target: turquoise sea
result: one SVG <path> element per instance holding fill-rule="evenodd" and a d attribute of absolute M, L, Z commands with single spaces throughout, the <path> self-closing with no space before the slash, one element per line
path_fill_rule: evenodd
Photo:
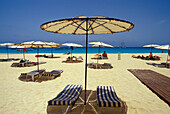
<path fill-rule="evenodd" d="M 104 53 L 102 52 L 106 51 L 106 53 L 147 53 L 151 52 L 151 48 L 137 47 L 131 47 L 121 48 L 117 47 L 113 48 L 101 47 L 100 49 L 100 53 Z M 39 53 L 51 53 L 51 51 L 54 53 L 63 53 L 67 52 L 67 53 L 71 51 L 71 48 L 65 47 L 61 47 L 63 48 L 52 48 L 54 49 L 48 48 L 39 48 Z M 86 52 L 86 48 L 84 47 L 82 48 L 74 48 L 72 51 L 72 53 L 84 53 Z M 22 49 L 14 49 L 8 48 L 8 53 L 12 53 L 16 54 L 23 53 Z M 88 47 L 88 53 L 97 53 L 99 52 L 99 48 L 97 47 Z M 162 51 L 165 53 L 169 52 L 166 50 L 162 50 L 153 48 L 152 51 L 154 53 L 162 53 Z M 27 51 L 27 53 L 37 53 L 37 49 L 35 48 L 28 48 Z M 6 47 L 0 47 L 0 53 L 7 53 L 7 51 Z"/>

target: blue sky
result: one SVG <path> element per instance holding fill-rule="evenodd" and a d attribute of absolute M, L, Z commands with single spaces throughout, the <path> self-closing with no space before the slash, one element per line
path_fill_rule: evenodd
<path fill-rule="evenodd" d="M 170 0 L 66 0 L 6 0 L 0 0 L 0 43 L 6 42 L 19 43 L 26 41 L 36 40 L 47 41 L 51 41 L 56 42 L 62 44 L 62 43 L 71 42 L 77 43 L 85 45 L 85 35 L 71 35 L 50 33 L 40 29 L 40 25 L 46 22 L 54 20 L 72 17 L 79 16 L 105 16 L 109 17 L 116 18 L 132 22 L 136 26 L 128 32 L 117 33 L 113 34 L 89 35 L 89 41 L 101 41 L 110 44 L 114 46 L 119 46 L 123 41 L 126 46 L 133 47 L 138 47 L 142 46 L 146 44 L 159 44 L 161 45 L 166 44 L 170 44 Z"/>

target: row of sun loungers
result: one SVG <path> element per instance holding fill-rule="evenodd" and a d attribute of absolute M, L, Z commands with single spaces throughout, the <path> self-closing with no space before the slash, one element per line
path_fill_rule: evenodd
<path fill-rule="evenodd" d="M 104 57 L 101 55 L 94 55 L 97 56 L 90 59 L 108 59 L 108 57 Z"/>
<path fill-rule="evenodd" d="M 146 64 L 156 66 L 154 67 L 166 68 L 170 68 L 170 63 L 161 63 L 157 64 L 159 63 L 154 63 L 146 62 Z"/>
<path fill-rule="evenodd" d="M 48 114 L 57 113 L 76 113 L 71 111 L 75 111 L 73 110 L 72 109 L 77 100 L 81 94 L 82 90 L 82 85 L 67 85 L 56 97 L 51 100 L 48 101 L 47 112 Z M 118 113 L 123 113 L 124 104 L 117 96 L 115 91 L 113 87 L 109 86 L 98 86 L 97 88 L 97 92 L 96 96 L 95 105 L 99 108 L 95 108 L 97 109 L 95 110 L 101 114 L 111 114 L 115 112 L 115 110 L 120 112 Z M 82 112 L 77 112 L 80 113 Z M 80 104 L 82 104 L 81 102 Z M 116 108 L 118 109 L 115 109 Z"/>
<path fill-rule="evenodd" d="M 0 59 L 0 62 L 4 62 L 15 61 L 21 60 L 21 58 L 8 58 L 6 59 Z"/>
<path fill-rule="evenodd" d="M 97 69 L 109 69 L 113 68 L 111 64 L 110 63 L 98 64 L 100 63 L 95 63 L 91 62 L 93 63 L 87 63 L 88 68 Z"/>
<path fill-rule="evenodd" d="M 59 76 L 60 76 L 60 74 L 64 71 L 62 70 L 53 70 L 50 72 L 46 72 L 45 69 L 38 69 L 40 70 L 36 70 L 26 73 L 21 73 L 21 74 L 18 79 L 22 81 L 26 81 L 26 82 L 31 81 L 35 82 L 33 81 L 40 82 L 54 79 Z"/>
<path fill-rule="evenodd" d="M 35 55 L 35 57 L 39 57 L 50 58 L 61 58 L 59 56 L 47 55 L 43 54 L 45 55 Z"/>
<path fill-rule="evenodd" d="M 44 64 L 47 63 L 42 61 L 38 62 L 35 62 L 27 61 L 23 61 L 25 62 L 12 63 L 11 67 L 28 67 L 35 66 L 40 64 Z"/>
<path fill-rule="evenodd" d="M 149 58 L 147 55 L 146 57 L 142 55 L 143 56 L 137 55 L 139 56 L 132 55 L 133 59 L 134 58 L 145 60 L 160 60 L 160 57 L 158 56 L 154 56 Z"/>
<path fill-rule="evenodd" d="M 74 57 L 70 57 L 66 58 L 66 61 L 61 61 L 64 63 L 78 63 L 83 62 L 83 58 L 81 56 L 77 57 L 73 56 Z"/>
<path fill-rule="evenodd" d="M 45 55 L 44 58 L 61 58 L 59 56 L 47 55 Z"/>

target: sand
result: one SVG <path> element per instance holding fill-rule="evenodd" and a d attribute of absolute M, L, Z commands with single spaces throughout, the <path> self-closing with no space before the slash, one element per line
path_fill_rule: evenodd
<path fill-rule="evenodd" d="M 84 74 L 85 62 L 79 63 L 62 63 L 61 61 L 65 60 L 68 55 L 58 54 L 53 54 L 62 58 L 49 59 L 51 58 L 40 58 L 40 61 L 45 61 L 48 63 L 40 65 L 40 68 L 44 68 L 48 71 L 54 70 L 58 70 L 62 69 L 64 71 L 61 76 L 53 80 L 45 81 L 40 83 L 36 82 L 23 82 L 17 79 L 21 73 L 29 72 L 37 68 L 37 66 L 21 68 L 14 68 L 9 66 L 16 61 L 6 62 L 0 62 L 0 113 L 3 114 L 28 114 L 32 113 L 37 114 L 46 114 L 47 102 L 53 98 L 68 84 L 82 84 L 84 88 Z M 108 54 L 109 60 L 100 60 L 99 63 L 103 63 L 107 62 L 113 65 L 113 69 L 92 69 L 88 68 L 87 89 L 90 90 L 96 90 L 98 85 L 103 85 L 114 86 L 118 97 L 125 101 L 128 107 L 127 114 L 170 114 L 170 109 L 167 103 L 162 100 L 154 93 L 144 85 L 131 73 L 126 69 L 149 69 L 155 71 L 164 75 L 170 78 L 170 69 L 164 68 L 160 68 L 149 65 L 145 63 L 149 61 L 143 60 L 137 59 L 131 57 L 133 54 L 121 54 L 121 60 L 118 60 L 118 54 Z M 167 54 L 163 53 L 157 53 L 153 55 L 157 55 L 163 58 L 159 61 L 150 61 L 148 62 L 154 62 L 158 63 L 166 61 Z M 29 59 L 31 61 L 36 61 L 35 54 L 26 54 L 26 59 Z M 22 58 L 22 54 L 10 54 L 10 57 L 17 58 Z M 89 58 L 94 57 L 94 54 L 88 54 L 88 62 L 95 62 L 97 61 Z M 73 54 L 76 56 L 81 56 L 85 59 L 85 54 Z M 0 54 L 0 58 L 6 58 L 6 54 Z M 142 54 L 136 54 L 134 55 L 142 55 Z M 143 54 L 144 56 L 149 54 Z"/>

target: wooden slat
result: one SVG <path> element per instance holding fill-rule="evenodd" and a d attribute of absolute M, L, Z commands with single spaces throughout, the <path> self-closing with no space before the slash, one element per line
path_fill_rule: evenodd
<path fill-rule="evenodd" d="M 129 71 L 136 77 L 144 84 L 155 93 L 170 106 L 170 78 L 158 73 L 151 70 L 146 70 L 132 69 L 128 69 L 128 71 Z"/>

